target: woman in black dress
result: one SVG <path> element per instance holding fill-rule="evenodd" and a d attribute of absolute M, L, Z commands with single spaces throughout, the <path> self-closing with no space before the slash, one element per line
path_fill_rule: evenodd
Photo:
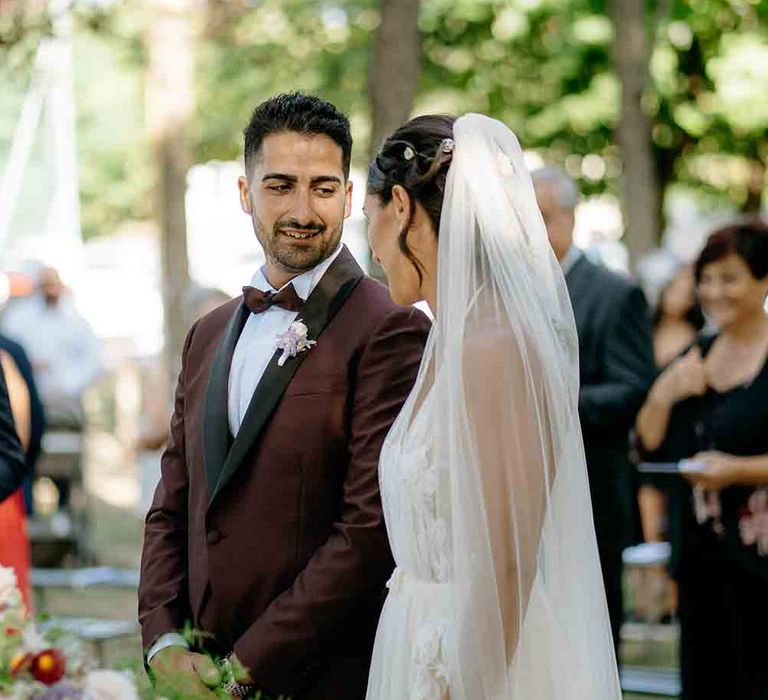
<path fill-rule="evenodd" d="M 763 700 L 768 697 L 768 665 L 765 642 L 768 620 L 768 320 L 764 308 L 768 287 L 768 225 L 756 220 L 730 226 L 711 235 L 694 269 L 702 305 L 720 330 L 715 335 L 700 335 L 695 343 L 660 375 L 638 417 L 637 430 L 641 445 L 657 461 L 691 458 L 704 464 L 706 470 L 689 476 L 690 486 L 680 481 L 680 540 L 676 555 L 676 572 L 680 588 L 681 664 L 684 700 Z"/>

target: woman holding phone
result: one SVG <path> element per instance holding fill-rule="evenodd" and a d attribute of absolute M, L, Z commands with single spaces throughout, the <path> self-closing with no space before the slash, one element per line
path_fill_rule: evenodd
<path fill-rule="evenodd" d="M 720 699 L 751 700 L 768 697 L 768 670 L 762 649 L 768 622 L 768 374 L 768 317 L 764 309 L 768 288 L 768 224 L 755 219 L 729 226 L 712 234 L 694 267 L 700 302 L 719 330 L 713 334 L 699 334 L 695 342 L 658 377 L 637 419 L 637 432 L 642 447 L 652 461 L 673 461 L 688 458 L 701 463 L 702 471 L 685 475 L 691 486 L 680 482 L 680 539 L 676 572 L 680 588 L 681 666 L 684 700 Z"/>

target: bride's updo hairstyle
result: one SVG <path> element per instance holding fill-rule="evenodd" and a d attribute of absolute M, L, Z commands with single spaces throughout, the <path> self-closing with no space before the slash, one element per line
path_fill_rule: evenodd
<path fill-rule="evenodd" d="M 368 169 L 367 193 L 379 197 L 381 207 L 388 205 L 392 198 L 392 188 L 398 184 L 407 191 L 410 201 L 410 212 L 408 222 L 399 235 L 399 248 L 415 267 L 421 280 L 422 276 L 421 262 L 412 254 L 407 242 L 407 235 L 417 202 L 421 205 L 429 218 L 436 235 L 438 235 L 447 173 L 452 159 L 453 151 L 453 126 L 456 116 L 439 114 L 419 116 L 407 122 L 384 141 Z"/>

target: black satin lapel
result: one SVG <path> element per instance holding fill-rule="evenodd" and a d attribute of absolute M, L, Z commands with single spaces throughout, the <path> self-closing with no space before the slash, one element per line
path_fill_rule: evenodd
<path fill-rule="evenodd" d="M 203 437 L 203 447 L 205 470 L 209 493 L 212 494 L 226 460 L 229 448 L 228 405 L 228 390 L 230 366 L 236 345 L 249 314 L 248 309 L 241 303 L 228 323 L 225 333 L 214 358 L 206 390 L 204 410 Z"/>
<path fill-rule="evenodd" d="M 312 351 L 311 349 L 293 358 L 289 358 L 282 368 L 277 363 L 281 353 L 276 351 L 261 379 L 250 402 L 239 431 L 224 464 L 215 488 L 210 497 L 211 503 L 242 463 L 278 403 L 291 380 L 302 363 Z M 307 325 L 309 339 L 317 340 L 327 325 L 363 277 L 364 273 L 345 246 L 342 251 L 326 272 L 307 300 L 297 318 Z"/>

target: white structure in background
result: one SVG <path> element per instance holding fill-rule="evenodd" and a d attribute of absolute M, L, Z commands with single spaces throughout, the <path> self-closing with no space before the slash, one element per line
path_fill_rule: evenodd
<path fill-rule="evenodd" d="M 734 206 L 715 209 L 704 209 L 692 194 L 682 189 L 668 193 L 666 204 L 666 215 L 667 225 L 662 237 L 660 246 L 643 257 L 636 265 L 641 284 L 652 307 L 656 305 L 662 291 L 682 266 L 694 263 L 710 234 L 718 228 L 734 220 L 739 214 Z"/>
<path fill-rule="evenodd" d="M 5 266 L 15 266 L 35 251 L 45 250 L 45 262 L 58 268 L 66 280 L 76 283 L 82 270 L 82 240 L 80 226 L 73 77 L 73 66 L 71 0 L 49 0 L 54 33 L 41 41 L 36 54 L 32 78 L 15 131 L 9 156 L 0 181 L 0 258 Z M 20 193 L 36 138 L 42 138 L 51 157 L 48 167 L 52 184 L 51 193 L 42 204 L 47 208 L 44 227 L 36 236 L 9 240 Z M 39 136 L 41 123 L 43 134 Z"/>
<path fill-rule="evenodd" d="M 216 287 L 234 296 L 240 292 L 241 287 L 249 282 L 254 271 L 263 261 L 261 248 L 255 239 L 250 219 L 240 208 L 237 184 L 238 177 L 244 172 L 242 166 L 235 162 L 214 161 L 193 166 L 188 173 L 186 198 L 187 236 L 190 275 L 194 283 L 207 287 Z"/>
<path fill-rule="evenodd" d="M 735 206 L 723 207 L 716 209 L 703 209 L 694 196 L 684 191 L 673 191 L 667 197 L 666 215 L 667 225 L 662 238 L 662 247 L 668 250 L 679 260 L 686 262 L 693 262 L 703 247 L 709 235 L 718 228 L 734 220 L 740 214 Z"/>
<path fill-rule="evenodd" d="M 576 245 L 584 250 L 589 258 L 605 265 L 609 268 L 624 273 L 628 272 L 629 264 L 627 248 L 621 239 L 623 235 L 623 218 L 620 205 L 617 199 L 611 195 L 603 194 L 580 200 L 575 213 L 574 240 Z"/>
<path fill-rule="evenodd" d="M 78 286 L 78 308 L 92 325 L 98 337 L 106 341 L 107 361 L 110 366 L 118 366 L 125 358 L 145 358 L 159 355 L 163 346 L 163 308 L 160 287 L 160 255 L 157 234 L 152 226 L 134 224 L 123 226 L 118 233 L 89 240 L 84 246 L 85 271 Z"/>

